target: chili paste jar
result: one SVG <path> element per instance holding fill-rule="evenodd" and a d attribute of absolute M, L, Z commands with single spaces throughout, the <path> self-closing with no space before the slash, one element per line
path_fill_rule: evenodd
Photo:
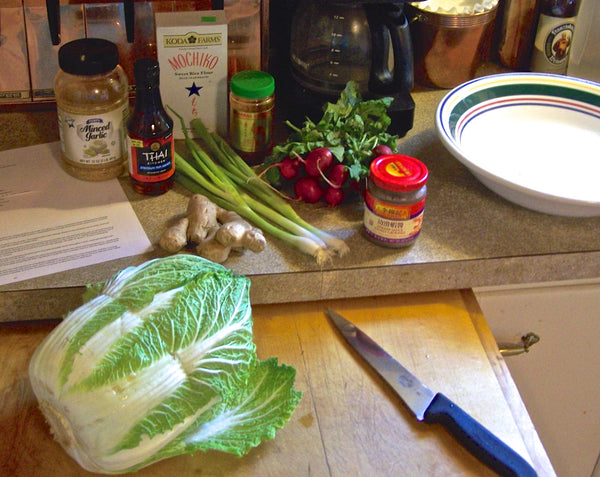
<path fill-rule="evenodd" d="M 403 155 L 383 155 L 371 162 L 365 197 L 364 222 L 364 231 L 367 238 L 377 244 L 396 248 L 408 246 L 416 240 L 420 232 L 423 218 L 427 190 L 428 168 L 418 159 Z"/>
<path fill-rule="evenodd" d="M 272 145 L 272 135 L 273 113 L 275 101 L 275 82 L 273 77 L 268 73 L 260 71 L 248 70 L 236 74 L 232 77 L 230 87 L 230 139 L 233 147 L 244 160 L 251 164 L 261 162 L 264 157 L 270 153 Z"/>

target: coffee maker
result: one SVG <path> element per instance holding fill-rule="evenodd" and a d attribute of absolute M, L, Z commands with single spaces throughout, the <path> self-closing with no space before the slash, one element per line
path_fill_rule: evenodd
<path fill-rule="evenodd" d="M 392 121 L 389 131 L 402 137 L 412 128 L 414 113 L 414 102 L 410 94 L 413 84 L 413 57 L 408 22 L 404 13 L 404 0 L 287 0 L 287 8 L 279 2 L 271 2 L 271 25 L 277 38 L 271 38 L 271 46 L 286 45 L 279 57 L 278 101 L 283 100 L 286 104 L 286 113 L 293 122 L 301 123 L 306 116 L 317 122 L 321 118 L 323 103 L 336 101 L 348 81 L 352 80 L 357 83 L 363 99 L 372 99 L 389 95 L 395 99 L 388 111 Z"/>

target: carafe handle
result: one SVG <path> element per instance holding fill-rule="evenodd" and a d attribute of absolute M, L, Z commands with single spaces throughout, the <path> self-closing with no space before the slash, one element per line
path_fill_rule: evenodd
<path fill-rule="evenodd" d="M 364 5 L 371 32 L 372 54 L 371 68 L 369 82 L 369 91 L 381 94 L 392 94 L 397 92 L 410 90 L 413 85 L 413 57 L 408 22 L 403 12 L 402 5 L 376 3 Z M 389 68 L 388 60 L 390 41 L 393 53 L 393 70 Z"/>
<path fill-rule="evenodd" d="M 125 19 L 126 35 L 128 43 L 134 43 L 135 18 L 135 11 L 134 0 L 124 0 L 124 13 Z"/>
<path fill-rule="evenodd" d="M 46 0 L 46 8 L 49 28 L 52 45 L 60 45 L 60 25 L 61 25 L 59 0 Z"/>

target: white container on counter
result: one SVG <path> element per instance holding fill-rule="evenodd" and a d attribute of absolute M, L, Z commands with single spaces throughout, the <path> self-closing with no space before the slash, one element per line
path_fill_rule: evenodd
<path fill-rule="evenodd" d="M 577 18 L 577 27 L 574 33 L 573 39 L 567 72 L 568 76 L 574 76 L 598 82 L 600 82 L 600 50 L 598 46 L 600 43 L 600 29 L 597 27 L 600 23 L 600 3 L 596 0 L 584 0 L 581 4 Z"/>

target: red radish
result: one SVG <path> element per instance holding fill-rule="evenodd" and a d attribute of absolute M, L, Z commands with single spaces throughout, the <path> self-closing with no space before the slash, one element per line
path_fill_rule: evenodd
<path fill-rule="evenodd" d="M 300 169 L 300 163 L 299 159 L 290 157 L 286 157 L 279 163 L 279 167 L 281 175 L 286 179 L 292 179 L 297 176 Z"/>
<path fill-rule="evenodd" d="M 297 176 L 300 170 L 301 166 L 302 160 L 297 154 L 296 157 L 285 157 L 281 162 L 275 163 L 270 165 L 259 174 L 259 178 L 268 172 L 271 169 L 275 167 L 279 168 L 281 176 L 286 179 L 292 179 Z"/>
<path fill-rule="evenodd" d="M 309 176 L 318 177 L 325 173 L 333 164 L 333 155 L 329 149 L 324 147 L 311 150 L 307 155 L 304 162 L 305 171 Z"/>
<path fill-rule="evenodd" d="M 380 157 L 378 156 L 393 154 L 393 153 L 392 149 L 388 146 L 384 144 L 380 144 L 376 146 L 375 146 L 372 152 L 373 157 Z"/>
<path fill-rule="evenodd" d="M 339 205 L 343 201 L 345 194 L 343 189 L 329 186 L 326 189 L 323 196 L 325 201 L 332 207 Z"/>
<path fill-rule="evenodd" d="M 294 190 L 297 197 L 303 201 L 307 203 L 315 203 L 319 201 L 323 195 L 323 191 L 320 185 L 318 180 L 312 177 L 305 176 L 300 178 L 295 182 L 294 186 Z"/>
<path fill-rule="evenodd" d="M 344 164 L 340 163 L 335 163 L 328 172 L 326 180 L 331 187 L 338 188 L 342 187 L 346 181 L 348 177 L 349 173 L 347 168 Z"/>

